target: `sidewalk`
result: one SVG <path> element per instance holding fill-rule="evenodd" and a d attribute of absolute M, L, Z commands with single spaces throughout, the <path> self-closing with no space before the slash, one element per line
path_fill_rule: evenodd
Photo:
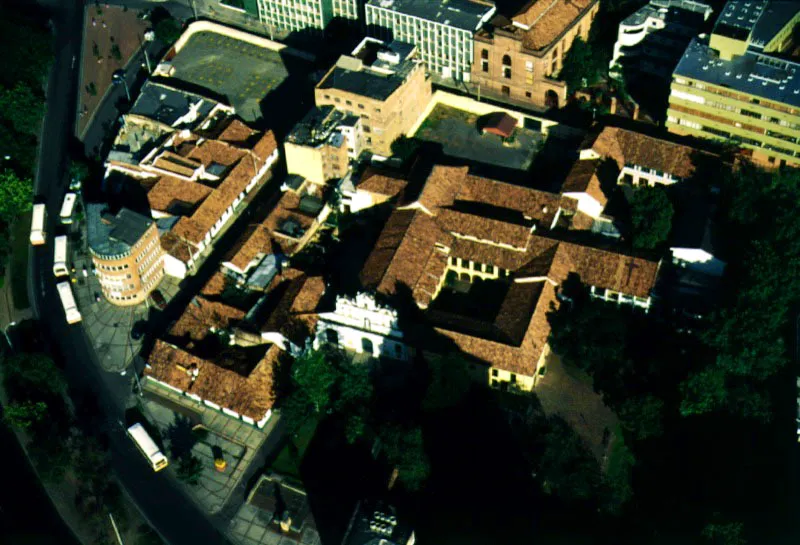
<path fill-rule="evenodd" d="M 186 435 L 182 427 L 200 427 L 208 431 L 207 436 L 196 441 L 190 451 L 202 462 L 203 470 L 197 486 L 183 485 L 195 502 L 211 514 L 238 509 L 238 505 L 230 506 L 234 492 L 243 493 L 249 479 L 262 463 L 266 455 L 263 451 L 273 449 L 277 443 L 276 437 L 266 444 L 279 419 L 274 414 L 262 430 L 230 417 L 165 388 L 146 382 L 144 386 L 145 394 L 142 403 L 145 415 L 160 431 L 165 442 L 170 444 L 173 437 L 179 438 Z M 214 450 L 220 451 L 228 466 L 222 473 L 214 468 Z M 171 467 L 178 467 L 176 462 Z"/>
<path fill-rule="evenodd" d="M 99 282 L 95 275 L 91 273 L 92 262 L 84 241 L 79 248 L 71 247 L 71 265 L 74 270 L 70 277 L 77 304 L 82 316 L 83 327 L 95 351 L 102 368 L 108 372 L 120 372 L 128 367 L 141 348 L 144 336 L 136 341 L 130 337 L 132 326 L 139 321 L 148 321 L 152 312 L 159 312 L 147 303 L 124 307 L 111 304 L 103 297 Z M 178 281 L 166 275 L 157 288 L 169 303 L 178 291 Z M 77 227 L 85 232 L 83 225 Z M 85 277 L 84 270 L 88 273 Z M 100 301 L 96 300 L 99 295 Z"/>

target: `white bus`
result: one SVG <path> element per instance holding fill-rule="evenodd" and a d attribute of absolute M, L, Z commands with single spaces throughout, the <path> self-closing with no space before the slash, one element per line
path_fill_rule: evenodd
<path fill-rule="evenodd" d="M 61 236 L 54 237 L 54 255 L 53 272 L 56 277 L 66 276 L 70 273 L 67 267 L 67 236 Z"/>
<path fill-rule="evenodd" d="M 67 323 L 72 324 L 79 322 L 82 319 L 77 307 L 69 282 L 62 282 L 57 284 L 57 288 L 66 316 Z"/>
<path fill-rule="evenodd" d="M 62 224 L 71 224 L 73 221 L 73 213 L 77 197 L 76 193 L 68 192 L 65 196 L 61 209 L 60 214 L 60 219 Z"/>
<path fill-rule="evenodd" d="M 44 245 L 46 237 L 46 218 L 47 216 L 45 204 L 34 204 L 32 211 L 32 221 L 30 239 L 31 245 Z"/>
<path fill-rule="evenodd" d="M 128 434 L 142 454 L 147 458 L 154 471 L 158 472 L 168 466 L 168 461 L 165 455 L 163 454 L 144 428 L 139 422 L 126 429 Z"/>

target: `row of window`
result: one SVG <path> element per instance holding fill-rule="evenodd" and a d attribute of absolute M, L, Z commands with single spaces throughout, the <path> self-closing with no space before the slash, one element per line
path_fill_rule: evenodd
<path fill-rule="evenodd" d="M 495 274 L 496 269 L 493 265 L 480 263 L 451 256 L 448 259 L 450 265 L 453 266 L 473 270 L 477 272 L 485 272 L 489 274 Z M 498 268 L 497 272 L 501 272 Z"/>

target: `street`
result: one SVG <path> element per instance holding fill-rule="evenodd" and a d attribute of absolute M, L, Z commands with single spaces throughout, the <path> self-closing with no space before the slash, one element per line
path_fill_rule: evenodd
<path fill-rule="evenodd" d="M 67 326 L 52 274 L 53 235 L 58 229 L 58 213 L 66 182 L 67 148 L 74 128 L 78 70 L 71 60 L 80 54 L 82 3 L 71 1 L 51 6 L 55 40 L 55 56 L 47 91 L 47 110 L 40 146 L 34 193 L 38 202 L 46 203 L 48 211 L 48 241 L 45 245 L 32 248 L 29 257 L 28 289 L 34 313 L 59 346 L 65 360 L 67 378 L 74 389 L 95 392 L 110 433 L 113 467 L 123 487 L 157 531 L 171 544 L 226 544 L 223 536 L 168 475 L 154 473 L 130 440 L 119 422 L 124 420 L 125 403 L 131 392 L 130 376 L 103 373 L 81 324 Z"/>

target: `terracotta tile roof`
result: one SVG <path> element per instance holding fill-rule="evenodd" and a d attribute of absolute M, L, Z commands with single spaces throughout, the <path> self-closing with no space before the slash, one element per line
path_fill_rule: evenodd
<path fill-rule="evenodd" d="M 157 340 L 151 353 L 144 374 L 180 390 L 194 395 L 258 421 L 264 418 L 267 412 L 272 409 L 275 399 L 274 384 L 273 380 L 275 369 L 283 352 L 275 345 L 270 345 L 263 356 L 248 373 L 243 374 L 214 361 L 200 358 L 171 344 Z"/>
<path fill-rule="evenodd" d="M 199 223 L 192 217 L 181 217 L 173 227 L 170 232 L 173 234 L 185 244 L 188 243 L 194 247 L 197 247 L 203 240 L 208 230 L 203 225 Z"/>
<path fill-rule="evenodd" d="M 523 38 L 524 47 L 535 50 L 540 50 L 549 46 L 566 30 L 574 25 L 581 14 L 591 5 L 600 0 L 535 0 L 528 4 L 516 15 L 512 17 L 513 21 L 529 27 Z"/>
<path fill-rule="evenodd" d="M 203 140 L 201 143 L 196 143 L 190 147 L 181 146 L 180 150 L 185 157 L 192 159 L 208 167 L 210 164 L 215 163 L 227 166 L 232 165 L 246 155 L 246 151 L 236 147 L 228 143 L 216 140 Z"/>
<path fill-rule="evenodd" d="M 559 195 L 469 174 L 468 167 L 456 167 L 435 165 L 428 177 L 417 201 L 433 214 L 437 214 L 437 210 L 443 208 L 462 209 L 470 203 L 475 203 L 508 211 L 515 211 L 525 217 L 549 226 L 556 214 L 561 200 Z"/>
<path fill-rule="evenodd" d="M 584 284 L 621 292 L 625 294 L 644 298 L 648 297 L 655 284 L 659 267 L 658 262 L 576 244 L 562 242 L 554 262 L 553 281 L 562 282 L 570 271 L 577 273 Z"/>
<path fill-rule="evenodd" d="M 668 173 L 679 178 L 689 178 L 695 169 L 691 157 L 696 153 L 702 153 L 691 147 L 671 142 L 632 131 L 616 127 L 604 127 L 598 134 L 590 136 L 583 145 L 584 149 L 590 148 L 601 156 L 613 159 L 621 170 L 626 165 L 636 165 Z"/>
<path fill-rule="evenodd" d="M 541 281 L 534 287 L 519 287 L 520 291 L 527 291 L 520 307 L 531 303 L 531 298 L 535 298 L 535 307 L 522 319 L 526 329 L 519 345 L 512 345 L 436 327 L 437 332 L 452 340 L 461 351 L 498 369 L 527 376 L 533 376 L 536 366 L 549 337 L 550 327 L 546 315 L 553 305 L 557 304 L 554 287 L 548 281 Z"/>
<path fill-rule="evenodd" d="M 188 263 L 191 258 L 191 253 L 186 241 L 182 239 L 172 231 L 169 231 L 160 236 L 160 241 L 162 248 L 167 254 L 184 263 Z"/>
<path fill-rule="evenodd" d="M 221 302 L 211 301 L 201 296 L 197 296 L 189 303 L 184 311 L 169 332 L 170 336 L 183 338 L 186 342 L 199 341 L 205 338 L 211 329 L 222 330 L 232 327 L 239 321 L 244 318 L 245 312 Z"/>
<path fill-rule="evenodd" d="M 181 212 L 188 213 L 211 194 L 212 189 L 200 183 L 182 180 L 169 176 L 162 176 L 147 193 L 150 208 L 154 210 L 179 215 L 177 208 L 187 207 Z M 176 203 L 182 207 L 175 207 Z"/>
<path fill-rule="evenodd" d="M 200 167 L 200 162 L 189 158 L 183 157 L 175 153 L 168 151 L 164 151 L 156 157 L 153 166 L 166 171 L 179 175 L 187 177 L 192 177 L 197 169 Z"/>
<path fill-rule="evenodd" d="M 318 320 L 317 308 L 324 294 L 326 286 L 322 277 L 311 277 L 302 275 L 291 278 L 284 278 L 272 289 L 280 292 L 280 298 L 274 306 L 272 312 L 266 317 L 260 329 L 264 332 L 280 332 L 297 345 L 302 346 L 306 338 L 314 329 Z"/>
<path fill-rule="evenodd" d="M 209 297 L 218 296 L 222 294 L 225 288 L 227 281 L 225 274 L 220 271 L 216 271 L 202 288 L 200 293 L 204 296 Z"/>
<path fill-rule="evenodd" d="M 250 263 L 259 256 L 267 255 L 272 253 L 272 235 L 271 231 L 261 224 L 255 224 L 248 227 L 241 237 L 235 242 L 233 246 L 226 255 L 224 261 L 228 262 L 244 273 Z"/>
<path fill-rule="evenodd" d="M 232 117 L 230 121 L 220 134 L 215 138 L 221 141 L 231 143 L 240 146 L 245 145 L 248 141 L 256 132 L 245 124 L 240 120 Z"/>
<path fill-rule="evenodd" d="M 398 285 L 405 285 L 411 290 L 419 304 L 425 305 L 432 299 L 433 293 L 428 293 L 427 283 L 420 284 L 421 280 L 434 276 L 437 282 L 444 270 L 444 264 L 435 256 L 437 243 L 449 247 L 452 243 L 453 237 L 442 230 L 435 221 L 424 212 L 419 210 L 395 210 L 391 215 L 378 238 L 360 273 L 360 283 L 368 289 L 374 289 L 380 293 L 395 294 Z"/>
<path fill-rule="evenodd" d="M 437 212 L 436 221 L 444 230 L 463 236 L 475 237 L 480 240 L 509 245 L 518 248 L 525 248 L 532 228 L 532 223 L 527 225 L 514 223 L 448 209 L 442 209 Z"/>
<path fill-rule="evenodd" d="M 392 198 L 399 196 L 404 192 L 408 184 L 406 180 L 396 177 L 368 168 L 363 174 L 357 186 L 358 190 L 364 191 Z"/>
<path fill-rule="evenodd" d="M 579 160 L 574 163 L 569 172 L 561 190 L 562 194 L 575 192 L 578 193 L 585 193 L 597 200 L 603 208 L 607 203 L 607 199 L 601 188 L 601 184 L 597 174 L 597 169 L 600 164 L 601 160 Z"/>

